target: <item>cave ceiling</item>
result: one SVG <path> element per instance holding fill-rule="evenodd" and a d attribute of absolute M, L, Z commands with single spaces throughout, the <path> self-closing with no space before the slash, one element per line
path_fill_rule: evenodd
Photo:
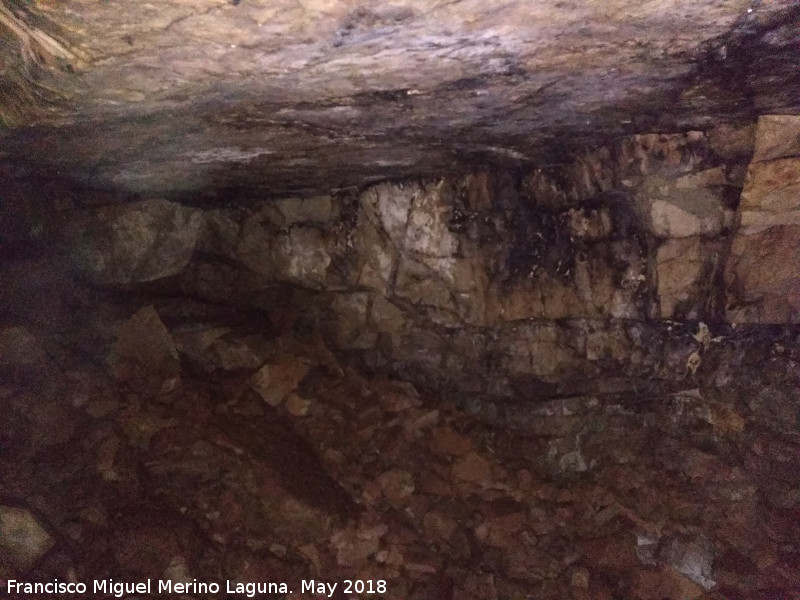
<path fill-rule="evenodd" d="M 712 127 L 715 123 L 745 121 L 768 112 L 800 113 L 800 8 L 796 1 L 696 0 L 398 0 L 394 2 L 335 0 L 0 0 L 0 54 L 4 74 L 0 80 L 0 161 L 6 174 L 52 173 L 88 186 L 148 195 L 192 195 L 258 191 L 263 194 L 302 193 L 359 185 L 380 179 L 429 175 L 473 164 L 554 165 L 572 148 L 642 131 L 672 131 Z"/>

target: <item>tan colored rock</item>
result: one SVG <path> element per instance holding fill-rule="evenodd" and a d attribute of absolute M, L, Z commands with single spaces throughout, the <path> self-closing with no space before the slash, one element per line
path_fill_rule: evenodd
<path fill-rule="evenodd" d="M 725 274 L 728 319 L 734 322 L 780 323 L 800 322 L 800 204 L 800 137 L 800 116 L 767 116 L 759 119 L 756 135 L 756 151 L 747 175 L 740 205 L 741 225 L 733 240 Z"/>
<path fill-rule="evenodd" d="M 571 574 L 570 579 L 571 586 L 578 588 L 587 589 L 589 588 L 590 580 L 590 574 L 588 570 L 584 567 L 579 567 L 574 569 Z"/>
<path fill-rule="evenodd" d="M 567 226 L 570 235 L 577 239 L 595 240 L 603 238 L 607 236 L 611 233 L 613 226 L 611 215 L 607 208 L 595 209 L 597 210 L 577 209 L 572 209 L 566 214 Z"/>
<path fill-rule="evenodd" d="M 491 186 L 491 175 L 485 171 L 469 174 L 464 179 L 464 183 L 465 197 L 467 208 L 472 211 L 482 211 L 491 208 L 492 199 Z"/>
<path fill-rule="evenodd" d="M 250 381 L 251 387 L 271 406 L 278 406 L 290 393 L 296 389 L 309 370 L 309 366 L 297 358 L 287 357 L 279 361 L 266 364 L 254 374 Z"/>
<path fill-rule="evenodd" d="M 566 203 L 566 195 L 564 191 L 549 174 L 540 169 L 536 169 L 526 177 L 522 182 L 523 189 L 529 196 L 535 200 L 537 207 L 552 210 L 556 210 L 563 209 Z"/>
<path fill-rule="evenodd" d="M 540 286 L 538 281 L 533 279 L 528 280 L 510 285 L 505 285 L 498 283 L 492 284 L 487 293 L 487 307 L 486 324 L 492 324 L 505 321 L 515 321 L 543 317 L 545 309 Z"/>
<path fill-rule="evenodd" d="M 413 190 L 412 208 L 409 214 L 405 234 L 404 248 L 426 257 L 449 258 L 455 254 L 458 248 L 458 243 L 453 233 L 448 229 L 447 224 L 451 203 L 449 195 L 450 189 L 450 182 L 446 179 L 441 179 L 435 183 L 425 186 L 421 186 L 419 190 Z"/>
<path fill-rule="evenodd" d="M 721 167 L 675 179 L 658 176 L 648 177 L 644 182 L 639 202 L 645 206 L 647 225 L 654 235 L 666 238 L 702 235 L 708 236 L 715 235 L 722 231 L 727 222 L 721 188 L 727 181 Z"/>
<path fill-rule="evenodd" d="M 368 313 L 370 309 L 370 294 L 366 292 L 336 294 L 331 304 L 336 320 L 336 344 L 339 349 L 364 349 L 373 347 L 377 340 L 377 331 L 373 330 L 368 320 Z"/>
<path fill-rule="evenodd" d="M 301 397 L 293 393 L 288 396 L 285 404 L 287 412 L 294 416 L 306 416 L 312 403 L 311 400 Z"/>
<path fill-rule="evenodd" d="M 16 567 L 20 573 L 25 573 L 54 545 L 55 541 L 28 510 L 16 507 L 0 505 L 0 558 L 4 558 Z"/>
<path fill-rule="evenodd" d="M 272 348 L 266 340 L 259 336 L 243 336 L 235 334 L 231 328 L 211 325 L 184 326 L 173 331 L 172 336 L 179 351 L 210 370 L 220 369 L 229 371 L 242 370 L 253 370 L 259 368 L 264 363 Z"/>
<path fill-rule="evenodd" d="M 776 225 L 800 225 L 800 158 L 785 158 L 766 162 L 754 163 L 750 165 L 741 198 L 741 227 L 743 233 L 754 233 L 763 228 Z"/>
<path fill-rule="evenodd" d="M 355 284 L 368 287 L 381 294 L 386 294 L 397 260 L 397 248 L 381 233 L 380 220 L 374 213 L 375 207 L 364 200 L 353 239 L 353 251 L 357 256 L 359 264 L 356 274 Z"/>
<path fill-rule="evenodd" d="M 293 283 L 309 287 L 316 288 L 323 286 L 327 278 L 327 269 L 331 262 L 331 245 L 320 230 L 310 227 L 292 227 L 288 234 L 280 235 L 273 247 L 272 259 L 279 277 Z"/>
<path fill-rule="evenodd" d="M 800 323 L 800 226 L 776 226 L 750 235 L 737 234 L 734 238 L 725 273 L 727 301 L 727 318 L 733 323 Z"/>
<path fill-rule="evenodd" d="M 447 515 L 436 511 L 428 511 L 423 518 L 423 526 L 427 534 L 434 538 L 445 542 L 449 541 L 457 529 L 459 524 L 454 519 Z"/>
<path fill-rule="evenodd" d="M 709 131 L 709 146 L 724 160 L 749 159 L 754 151 L 756 124 L 748 124 L 741 126 L 737 126 L 726 124 L 722 124 Z"/>
<path fill-rule="evenodd" d="M 382 296 L 375 296 L 373 299 L 370 319 L 378 331 L 394 333 L 402 329 L 406 322 L 406 314 L 394 304 Z"/>
<path fill-rule="evenodd" d="M 755 141 L 755 149 L 752 161 L 758 162 L 794 156 L 800 156 L 800 116 L 794 115 L 764 115 L 758 118 Z"/>
<path fill-rule="evenodd" d="M 382 183 L 370 188 L 361 195 L 360 202 L 363 210 L 369 215 L 374 215 L 378 218 L 376 223 L 387 235 L 397 249 L 404 248 L 405 230 L 407 225 L 409 213 L 412 207 L 413 191 L 420 191 L 416 185 L 414 188 L 394 185 L 390 183 Z"/>
<path fill-rule="evenodd" d="M 575 349 L 561 337 L 559 327 L 552 324 L 527 324 L 515 327 L 509 330 L 503 330 L 498 338 L 498 348 L 506 353 L 503 359 L 502 368 L 511 375 L 518 374 L 530 374 L 545 380 L 556 377 L 558 373 L 569 368 L 574 364 L 578 357 Z"/>
<path fill-rule="evenodd" d="M 394 290 L 397 295 L 414 304 L 421 304 L 449 310 L 455 313 L 456 309 L 451 289 L 448 285 L 447 281 L 425 264 L 419 261 L 404 256 L 399 259 L 397 270 Z M 449 269 L 443 269 L 446 273 Z"/>
<path fill-rule="evenodd" d="M 376 525 L 371 527 L 366 526 L 356 530 L 341 530 L 334 533 L 330 539 L 330 546 L 335 552 L 337 564 L 346 567 L 361 567 L 369 557 L 375 555 L 380 548 L 381 538 L 386 535 L 388 528 L 384 525 Z"/>
<path fill-rule="evenodd" d="M 712 242 L 706 242 L 702 238 L 695 236 L 686 238 L 670 239 L 660 245 L 656 255 L 656 266 L 658 281 L 657 288 L 660 304 L 660 317 L 666 319 L 689 318 L 699 318 L 708 299 L 708 294 L 714 283 L 714 275 L 719 256 L 717 246 Z"/>

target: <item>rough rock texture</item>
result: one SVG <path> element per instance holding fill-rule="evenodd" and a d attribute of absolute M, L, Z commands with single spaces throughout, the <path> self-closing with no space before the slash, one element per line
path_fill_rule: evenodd
<path fill-rule="evenodd" d="M 711 337 L 725 334 L 729 323 L 779 323 L 796 321 L 799 274 L 795 225 L 771 225 L 761 215 L 793 214 L 793 151 L 798 118 L 764 117 L 750 136 L 751 127 L 726 131 L 727 147 L 715 132 L 634 136 L 605 147 L 584 151 L 562 168 L 524 172 L 476 171 L 468 175 L 372 186 L 356 193 L 257 201 L 225 207 L 189 208 L 160 199 L 65 211 L 67 216 L 50 216 L 31 228 L 46 232 L 71 222 L 62 238 L 71 264 L 93 279 L 128 287 L 147 284 L 161 293 L 179 293 L 250 309 L 284 312 L 289 321 L 321 332 L 328 344 L 372 368 L 403 375 L 428 388 L 492 398 L 538 398 L 562 394 L 617 391 L 620 386 L 672 386 L 695 373 L 707 343 L 696 320 L 712 323 Z M 185 329 L 177 335 L 178 347 L 202 364 L 223 364 L 225 369 L 259 367 L 266 358 L 256 346 L 219 354 L 219 344 L 230 328 Z M 260 393 L 280 402 L 290 390 L 276 392 L 264 367 Z M 672 327 L 661 320 L 696 322 Z M 757 158 L 746 167 L 755 146 Z"/>
<path fill-rule="evenodd" d="M 13 600 L 31 597 L 19 589 L 5 590 L 8 580 L 35 582 L 151 579 L 178 582 L 286 583 L 284 599 L 324 597 L 299 591 L 302 579 L 340 583 L 332 598 L 343 598 L 344 579 L 386 582 L 386 598 L 476 600 L 534 597 L 545 599 L 703 599 L 796 598 L 799 587 L 797 514 L 800 509 L 797 383 L 800 371 L 797 327 L 742 326 L 732 335 L 714 338 L 702 327 L 695 339 L 704 349 L 694 375 L 670 391 L 640 389 L 551 399 L 459 406 L 459 395 L 429 396 L 405 381 L 364 373 L 338 361 L 314 332 L 284 322 L 284 331 L 266 331 L 252 315 L 222 305 L 154 294 L 146 298 L 87 289 L 48 289 L 66 308 L 63 319 L 38 325 L 35 311 L 0 332 L 5 347 L 41 348 L 6 357 L 0 365 L 0 448 L 0 594 Z M 173 339 L 181 358 L 180 371 L 148 368 L 171 358 L 158 343 L 125 354 L 131 366 L 125 379 L 107 361 L 136 330 L 141 339 Z M 281 394 L 264 397 L 254 388 L 264 370 Z M 29 381 L 55 379 L 56 388 L 32 388 Z M 246 348 L 258 360 L 233 364 Z M 190 590 L 183 597 L 200 600 L 211 595 Z"/>
<path fill-rule="evenodd" d="M 800 322 L 800 117 L 769 116 L 759 119 L 755 154 L 749 168 L 741 197 L 739 229 L 733 240 L 725 276 L 728 287 L 728 318 L 733 322 L 752 322 L 771 323 Z"/>
<path fill-rule="evenodd" d="M 76 266 L 90 277 L 109 283 L 135 283 L 163 278 L 180 272 L 192 256 L 202 221 L 199 212 L 175 203 L 154 199 L 127 204 L 123 207 L 105 207 L 85 215 L 76 215 L 69 225 Z"/>
<path fill-rule="evenodd" d="M 136 191 L 150 195 L 189 193 L 224 199 L 244 189 L 272 195 L 291 190 L 321 190 L 368 182 L 377 178 L 432 175 L 466 162 L 551 163 L 578 145 L 630 133 L 707 127 L 718 121 L 750 119 L 767 112 L 797 112 L 798 8 L 793 0 L 763 2 L 704 0 L 569 2 L 397 0 L 388 3 L 375 0 L 229 0 L 89 2 L 4 2 L 0 3 L 0 34 L 9 42 L 1 47 L 9 75 L 0 88 L 2 130 L 0 160 L 60 173 L 90 186 Z"/>
<path fill-rule="evenodd" d="M 140 231 L 142 239 L 192 239 L 197 251 L 182 271 L 153 284 L 161 292 L 188 294 L 251 309 L 296 311 L 290 320 L 321 332 L 328 344 L 372 368 L 399 374 L 431 389 L 455 390 L 468 396 L 515 399 L 589 392 L 607 393 L 645 385 L 670 389 L 695 373 L 708 342 L 696 320 L 714 324 L 710 336 L 724 335 L 730 322 L 791 322 L 791 314 L 733 313 L 731 306 L 745 294 L 761 293 L 767 306 L 791 304 L 797 296 L 785 292 L 798 284 L 797 261 L 782 260 L 765 270 L 754 267 L 766 257 L 791 255 L 797 244 L 790 225 L 753 233 L 744 216 L 756 198 L 769 197 L 778 184 L 752 176 L 764 162 L 752 162 L 746 181 L 744 175 L 752 148 L 777 147 L 765 139 L 766 117 L 759 124 L 748 151 L 732 132 L 733 150 L 712 133 L 654 134 L 627 137 L 613 145 L 583 152 L 564 168 L 516 173 L 492 171 L 397 184 L 385 182 L 355 193 L 255 202 L 224 208 L 194 209 L 187 224 L 175 220 L 147 221 L 154 230 Z M 185 349 L 207 365 L 211 346 L 224 328 L 179 337 Z M 249 349 L 229 364 L 257 366 L 260 357 Z M 155 264 L 176 264 L 172 246 L 164 247 L 162 262 L 153 254 Z M 140 214 L 139 203 L 114 208 L 116 215 Z M 660 322 L 666 320 L 695 321 L 679 327 Z M 71 254 L 83 255 L 81 248 L 72 246 Z"/>
<path fill-rule="evenodd" d="M 27 599 L 10 581 L 171 580 L 231 583 L 279 582 L 274 598 L 306 598 L 300 580 L 340 582 L 333 598 L 379 597 L 416 600 L 598 599 L 799 600 L 800 241 L 800 7 L 791 0 L 558 1 L 134 0 L 0 1 L 0 533 L 0 596 Z M 368 581 L 366 594 L 341 589 L 346 579 Z M 186 590 L 188 600 L 210 597 L 202 590 Z"/>

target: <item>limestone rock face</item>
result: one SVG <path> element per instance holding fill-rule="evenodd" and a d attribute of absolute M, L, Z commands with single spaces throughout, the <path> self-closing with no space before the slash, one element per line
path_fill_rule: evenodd
<path fill-rule="evenodd" d="M 71 226 L 70 247 L 76 258 L 76 266 L 90 277 L 106 283 L 133 283 L 151 281 L 177 274 L 190 260 L 202 226 L 202 212 L 166 200 L 152 199 L 119 206 L 109 207 L 89 211 Z"/>
<path fill-rule="evenodd" d="M 705 241 L 698 236 L 668 240 L 658 248 L 656 257 L 658 284 L 658 294 L 660 301 L 660 317 L 668 319 L 682 318 L 695 319 L 700 317 L 712 299 L 714 280 L 714 275 L 718 270 L 722 253 L 722 244 L 717 241 Z"/>
<path fill-rule="evenodd" d="M 725 275 L 728 292 L 727 316 L 734 323 L 800 323 L 800 117 L 782 116 L 768 116 L 760 119 L 756 133 L 756 151 L 749 167 L 741 200 L 741 225 L 733 239 Z"/>
<path fill-rule="evenodd" d="M 673 181 L 666 181 L 662 178 L 652 178 L 645 183 L 645 190 L 649 198 L 649 224 L 654 234 L 662 238 L 679 237 L 687 237 L 695 235 L 713 236 L 721 232 L 732 220 L 733 212 L 725 210 L 722 191 L 728 183 L 722 170 L 719 168 L 690 176 L 681 177 Z"/>
<path fill-rule="evenodd" d="M 142 281 L 172 275 L 164 284 L 196 297 L 288 314 L 293 325 L 321 332 L 329 346 L 358 358 L 372 368 L 400 372 L 424 385 L 501 398 L 572 392 L 583 389 L 616 389 L 607 374 L 678 382 L 697 373 L 705 342 L 692 331 L 677 332 L 658 321 L 698 320 L 767 323 L 794 322 L 798 313 L 798 224 L 794 224 L 796 175 L 787 131 L 793 120 L 766 118 L 756 129 L 757 156 L 774 157 L 744 165 L 751 152 L 738 146 L 722 151 L 714 134 L 699 133 L 633 135 L 613 145 L 582 151 L 564 168 L 515 174 L 500 170 L 485 170 L 402 183 L 385 183 L 321 196 L 296 197 L 201 209 L 153 201 L 91 211 L 91 231 L 110 231 L 111 238 L 85 237 L 75 247 L 77 256 L 93 257 L 94 273 L 112 273 L 111 281 Z M 203 363 L 219 349 L 228 328 L 211 327 L 208 339 L 187 332 L 176 338 L 184 353 Z M 229 348 L 229 366 L 263 364 L 263 354 L 246 346 Z M 131 243 L 137 235 L 147 242 L 144 249 Z"/>

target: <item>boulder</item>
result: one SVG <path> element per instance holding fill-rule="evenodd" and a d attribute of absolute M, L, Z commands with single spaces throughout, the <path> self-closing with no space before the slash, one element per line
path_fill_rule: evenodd
<path fill-rule="evenodd" d="M 190 260 L 200 233 L 203 221 L 201 211 L 162 199 L 150 199 L 122 205 L 97 209 L 86 214 L 68 232 L 68 241 L 77 269 L 91 278 L 104 283 L 128 284 L 151 281 L 168 277 L 179 273 Z"/>

